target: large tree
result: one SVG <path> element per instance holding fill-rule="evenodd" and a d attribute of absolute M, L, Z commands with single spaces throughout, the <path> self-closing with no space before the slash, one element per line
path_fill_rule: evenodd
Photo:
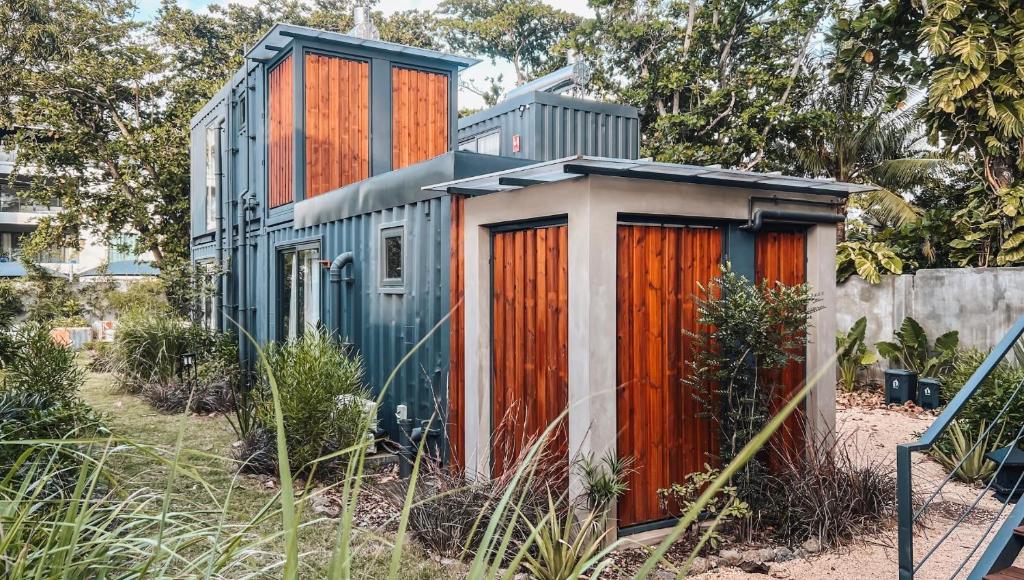
<path fill-rule="evenodd" d="M 277 22 L 313 25 L 334 30 L 346 30 L 352 25 L 352 0 L 320 0 L 311 7 L 293 0 L 261 0 L 254 5 L 212 5 L 206 13 L 188 10 L 173 0 L 165 0 L 154 22 L 145 24 L 134 19 L 136 7 L 131 0 L 13 0 L 0 4 L 0 125 L 18 149 L 18 173 L 30 178 L 32 186 L 21 194 L 42 201 L 59 198 L 64 211 L 41 222 L 33 241 L 36 246 L 76 244 L 85 230 L 112 239 L 128 230 L 139 233 L 138 251 L 151 251 L 161 267 L 169 268 L 187 261 L 189 221 L 189 120 L 241 64 L 245 51 Z M 410 11 L 376 17 L 384 39 L 433 48 L 439 46 L 429 15 Z"/>
<path fill-rule="evenodd" d="M 1024 6 L 1007 0 L 943 0 L 921 4 L 907 0 L 872 1 L 864 3 L 852 18 L 840 20 L 837 27 L 846 37 L 839 60 L 850 64 L 839 67 L 836 74 L 844 74 L 853 63 L 864 62 L 902 81 L 892 90 L 891 101 L 902 100 L 913 87 L 925 87 L 927 93 L 922 105 L 922 115 L 932 144 L 974 168 L 978 185 L 961 209 L 953 215 L 955 229 L 964 233 L 951 243 L 962 265 L 1024 264 L 1024 75 Z"/>
<path fill-rule="evenodd" d="M 600 65 L 596 77 L 600 91 L 641 108 L 645 153 L 661 160 L 764 169 L 788 169 L 792 155 L 793 132 L 798 128 L 793 117 L 818 81 L 809 68 L 815 36 L 834 7 L 830 0 L 592 0 L 597 18 L 580 28 L 577 40 Z"/>
<path fill-rule="evenodd" d="M 579 16 L 553 7 L 539 0 L 444 0 L 438 7 L 439 21 L 446 32 L 447 39 L 453 49 L 494 59 L 502 59 L 511 63 L 515 76 L 515 84 L 521 84 L 565 64 L 565 50 L 557 47 L 578 27 L 582 20 Z M 489 105 L 495 103 L 501 94 L 501 78 L 491 78 L 489 88 L 466 86 L 482 96 Z"/>

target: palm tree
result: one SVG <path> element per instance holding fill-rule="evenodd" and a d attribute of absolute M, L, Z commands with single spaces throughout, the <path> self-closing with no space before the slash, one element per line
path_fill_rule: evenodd
<path fill-rule="evenodd" d="M 860 194 L 850 201 L 863 210 L 865 216 L 879 225 L 898 226 L 920 219 L 922 211 L 900 192 L 911 192 L 927 178 L 941 172 L 949 162 L 926 144 L 916 108 L 921 96 L 912 94 L 909 103 L 893 109 L 885 103 L 889 87 L 884 78 L 869 69 L 846 74 L 839 82 L 828 83 L 816 97 L 815 109 L 825 113 L 829 122 L 825 129 L 796 147 L 796 160 L 799 168 L 811 175 L 829 177 L 840 181 L 875 185 L 878 189 L 866 194 Z M 839 242 L 845 238 L 844 228 L 838 228 Z"/>

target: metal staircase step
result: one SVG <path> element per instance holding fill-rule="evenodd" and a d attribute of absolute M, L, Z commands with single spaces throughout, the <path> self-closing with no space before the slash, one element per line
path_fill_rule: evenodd
<path fill-rule="evenodd" d="M 984 576 L 984 580 L 1024 580 L 1024 569 L 1013 566 L 1004 569 Z M 1021 533 L 1023 526 L 1015 529 L 1015 533 Z"/>

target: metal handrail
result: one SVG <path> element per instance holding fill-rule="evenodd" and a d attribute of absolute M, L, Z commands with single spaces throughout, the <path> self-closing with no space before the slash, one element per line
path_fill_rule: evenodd
<path fill-rule="evenodd" d="M 897 445 L 896 456 L 898 523 L 898 555 L 900 580 L 913 580 L 915 571 L 913 551 L 913 529 L 915 518 L 913 502 L 911 470 L 911 454 L 916 451 L 922 451 L 932 448 L 991 374 L 1013 350 L 1014 346 L 1024 333 L 1024 315 L 1018 319 L 956 395 L 946 406 L 940 415 L 916 442 Z"/>

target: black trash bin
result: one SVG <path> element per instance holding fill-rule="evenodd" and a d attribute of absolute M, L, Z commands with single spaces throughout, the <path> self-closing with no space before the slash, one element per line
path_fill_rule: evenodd
<path fill-rule="evenodd" d="M 904 369 L 887 369 L 885 374 L 886 404 L 903 404 L 908 401 L 912 401 L 916 402 L 917 392 L 917 374 L 912 371 Z"/>
<path fill-rule="evenodd" d="M 923 377 L 918 380 L 917 389 L 917 402 L 923 409 L 937 409 L 940 405 L 940 390 L 941 384 L 938 379 L 929 377 Z"/>

